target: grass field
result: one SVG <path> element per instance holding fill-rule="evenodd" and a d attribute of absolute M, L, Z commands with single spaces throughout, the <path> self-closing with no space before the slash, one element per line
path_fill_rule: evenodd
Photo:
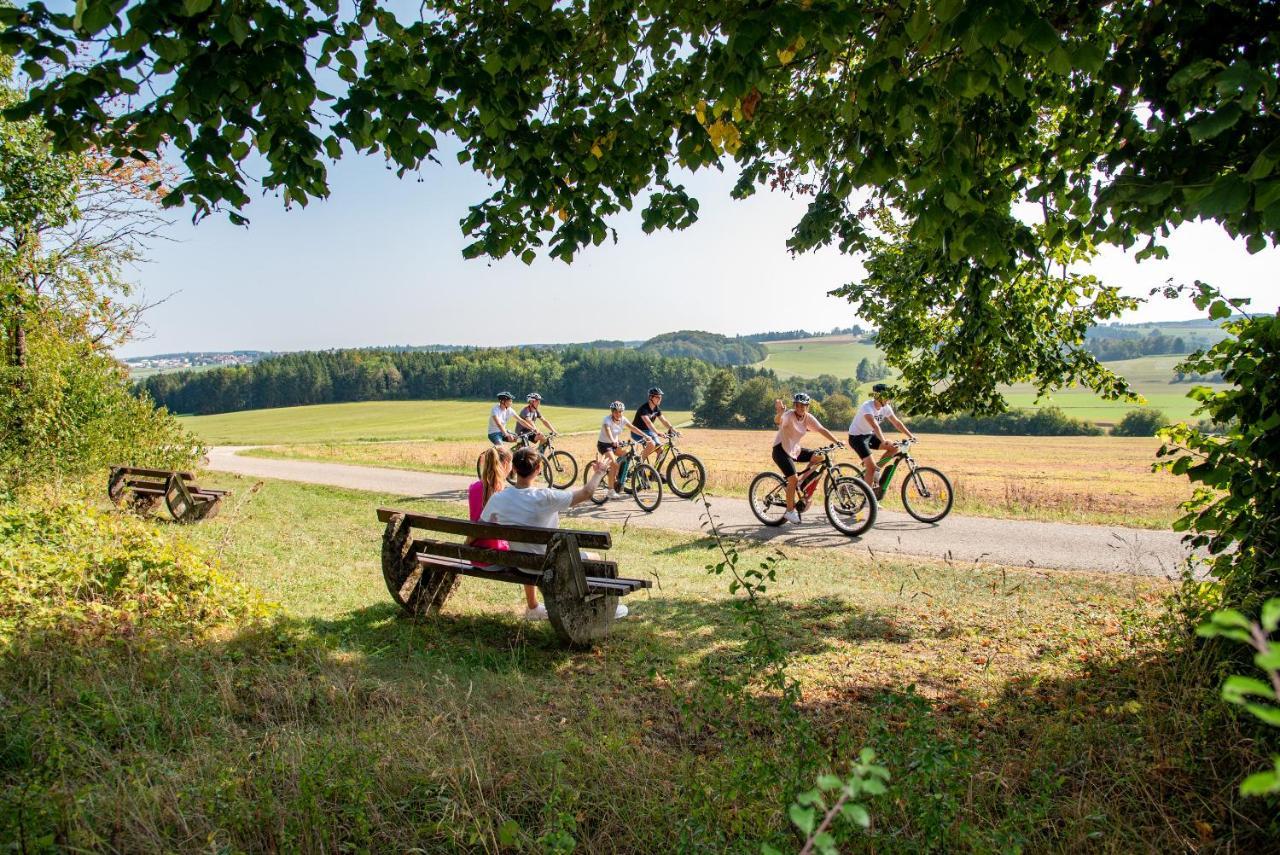
<path fill-rule="evenodd" d="M 1169 583 L 1126 575 L 1063 574 L 865 558 L 844 551 L 787 549 L 760 626 L 780 645 L 787 676 L 800 684 L 798 704 L 783 708 L 754 678 L 743 625 L 725 579 L 702 569 L 716 557 L 704 538 L 638 529 L 614 530 L 614 557 L 624 572 L 656 580 L 605 644 L 586 654 L 561 649 L 547 625 L 517 621 L 518 588 L 466 578 L 441 616 L 417 624 L 401 617 L 381 582 L 376 505 L 404 500 L 370 493 L 221 477 L 212 482 L 234 491 L 220 517 L 194 528 L 155 524 L 165 536 L 192 540 L 220 556 L 226 571 L 281 604 L 276 619 L 163 645 L 131 632 L 28 646 L 3 669 L 6 801 L 0 816 L 14 839 L 47 831 L 63 848 L 123 851 L 738 852 L 800 848 L 786 806 L 822 772 L 844 773 L 861 746 L 871 746 L 891 774 L 888 794 L 868 799 L 871 830 L 835 825 L 840 852 L 1263 850 L 1268 841 L 1263 801 L 1234 798 L 1241 770 L 1262 762 L 1217 696 L 1215 685 L 1167 656 L 1156 621 Z M 411 501 L 419 511 L 458 514 L 460 506 Z M 755 564 L 768 547 L 746 544 L 742 560 Z M 731 687 L 740 674 L 747 680 L 744 696 Z"/>
<path fill-rule="evenodd" d="M 206 416 L 182 417 L 181 421 L 206 442 L 212 444 L 263 444 L 406 440 L 451 440 L 474 439 L 484 443 L 485 428 L 493 402 L 471 401 L 384 401 L 332 404 L 248 411 Z M 597 430 L 607 411 L 599 409 L 546 406 L 548 420 L 561 432 Z M 688 412 L 668 413 L 674 424 L 688 419 Z"/>
<path fill-rule="evenodd" d="M 1165 528 L 1178 516 L 1178 504 L 1190 495 L 1185 478 L 1150 471 L 1159 440 L 1110 437 L 995 437 L 956 435 L 926 435 L 914 454 L 921 463 L 941 468 L 954 482 L 957 513 L 1000 517 Z M 249 452 L 255 455 L 469 474 L 474 473 L 476 457 L 486 444 L 466 439 L 459 441 L 366 444 L 349 443 L 278 446 Z M 679 445 L 702 459 L 708 468 L 708 490 L 721 495 L 743 496 L 756 472 L 773 468 L 768 457 L 772 433 L 767 431 L 687 430 Z M 558 438 L 556 446 L 572 452 L 581 461 L 593 459 L 595 435 Z M 896 485 L 884 501 L 889 508 L 901 507 Z M 853 462 L 851 452 L 840 452 L 840 459 Z"/>
<path fill-rule="evenodd" d="M 1114 425 L 1130 410 L 1145 406 L 1159 408 L 1171 420 L 1193 420 L 1197 403 L 1186 397 L 1192 384 L 1171 384 L 1174 366 L 1183 358 L 1178 356 L 1154 356 L 1104 363 L 1130 381 L 1135 391 L 1147 400 L 1144 405 L 1120 401 L 1106 401 L 1088 390 L 1076 388 L 1062 389 L 1037 403 L 1035 388 L 1029 384 L 1006 387 L 1003 391 L 1010 406 L 1016 408 L 1034 408 L 1038 406 L 1058 406 L 1069 415 L 1107 426 Z M 880 359 L 880 351 L 873 345 L 853 341 L 850 336 L 832 336 L 800 341 L 768 342 L 769 356 L 760 366 L 771 368 L 783 378 L 794 376 L 813 377 L 823 373 L 851 378 L 861 358 Z"/>

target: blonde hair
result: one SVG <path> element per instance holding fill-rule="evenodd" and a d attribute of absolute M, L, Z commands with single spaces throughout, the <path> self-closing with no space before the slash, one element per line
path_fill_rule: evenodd
<path fill-rule="evenodd" d="M 506 485 L 504 474 L 501 468 L 501 464 L 505 464 L 508 470 L 512 460 L 512 452 L 505 446 L 493 446 L 485 451 L 482 456 L 481 471 L 481 481 L 483 485 L 483 500 L 486 504 L 494 493 L 501 491 Z"/>

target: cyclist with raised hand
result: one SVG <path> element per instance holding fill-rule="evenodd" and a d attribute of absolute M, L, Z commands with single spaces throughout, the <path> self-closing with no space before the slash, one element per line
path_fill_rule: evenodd
<path fill-rule="evenodd" d="M 503 391 L 497 395 L 498 403 L 492 408 L 487 427 L 487 436 L 492 445 L 498 445 L 505 441 L 513 441 L 517 438 L 509 432 L 507 427 L 508 423 L 514 419 L 518 426 L 523 426 L 536 435 L 537 431 L 535 426 L 522 418 L 512 407 L 513 395 L 509 392 Z"/>
<path fill-rule="evenodd" d="M 844 445 L 830 433 L 808 409 L 812 399 L 806 393 L 800 392 L 793 395 L 793 409 L 785 410 L 781 398 L 775 401 L 775 423 L 778 427 L 772 450 L 772 458 L 786 480 L 786 500 L 787 510 L 784 517 L 788 522 L 799 523 L 800 519 L 795 507 L 798 475 L 795 463 L 800 462 L 806 463 L 806 472 L 812 467 L 816 452 L 801 447 L 801 439 L 810 430 L 815 430 L 827 438 L 832 444 Z"/>
<path fill-rule="evenodd" d="M 883 498 L 883 491 L 879 484 L 877 468 L 896 453 L 899 447 L 898 443 L 886 439 L 880 424 L 887 419 L 897 430 L 905 434 L 910 440 L 915 441 L 916 437 L 897 416 L 889 402 L 892 395 L 891 389 L 887 384 L 877 383 L 872 388 L 872 398 L 859 407 L 849 427 L 849 441 L 851 449 L 860 457 L 863 464 L 866 482 L 875 490 L 877 498 Z M 874 461 L 871 454 L 873 450 L 885 449 L 879 461 Z"/>
<path fill-rule="evenodd" d="M 603 420 L 597 443 L 598 462 L 608 464 L 608 498 L 615 499 L 620 497 L 616 490 L 618 482 L 618 461 L 617 452 L 620 448 L 624 430 L 629 429 L 634 433 L 639 433 L 639 429 L 624 417 L 625 405 L 620 401 L 613 401 L 610 406 L 610 413 Z"/>
<path fill-rule="evenodd" d="M 640 432 L 633 431 L 631 435 L 632 439 L 644 442 L 642 457 L 647 458 L 656 451 L 660 442 L 657 430 L 653 423 L 655 419 L 660 422 L 671 433 L 678 437 L 679 433 L 664 416 L 661 409 L 661 403 L 664 393 L 659 387 L 649 388 L 647 400 L 638 407 L 632 419 L 632 424 L 640 427 Z"/>
<path fill-rule="evenodd" d="M 555 433 L 554 428 L 545 417 L 540 409 L 542 397 L 538 392 L 528 394 L 526 407 L 519 412 L 519 418 L 530 426 L 535 426 L 539 421 L 546 428 L 548 433 Z M 530 438 L 537 442 L 542 442 L 542 435 L 531 427 L 522 426 L 517 428 L 517 436 L 523 438 Z"/>

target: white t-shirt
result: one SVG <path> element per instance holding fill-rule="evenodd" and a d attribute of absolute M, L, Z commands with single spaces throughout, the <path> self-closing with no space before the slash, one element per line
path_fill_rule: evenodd
<path fill-rule="evenodd" d="M 507 424 L 514 414 L 514 409 L 510 407 L 504 408 L 499 404 L 495 404 L 491 411 L 491 419 L 487 426 L 487 433 L 495 432 L 494 421 L 501 425 L 501 430 L 505 432 Z"/>
<path fill-rule="evenodd" d="M 604 443 L 615 443 L 619 442 L 625 428 L 625 419 L 620 419 L 615 421 L 611 415 L 604 418 L 599 436 L 598 441 Z"/>
<path fill-rule="evenodd" d="M 891 405 L 887 402 L 882 406 L 877 408 L 874 399 L 865 402 L 859 408 L 849 426 L 849 433 L 853 435 L 869 435 L 875 432 L 865 419 L 865 415 L 870 415 L 876 420 L 877 424 L 882 424 L 885 419 L 895 415 Z"/>
<path fill-rule="evenodd" d="M 507 488 L 492 495 L 480 514 L 480 521 L 507 525 L 530 526 L 556 529 L 559 525 L 559 513 L 568 510 L 572 503 L 571 491 L 549 488 Z M 545 545 L 533 544 L 512 541 L 509 545 L 512 550 L 544 554 L 546 549 Z"/>

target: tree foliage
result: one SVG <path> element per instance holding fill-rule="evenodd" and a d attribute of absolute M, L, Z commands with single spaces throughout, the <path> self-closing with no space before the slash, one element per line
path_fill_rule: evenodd
<path fill-rule="evenodd" d="M 647 341 L 639 349 L 669 356 L 680 356 L 696 358 L 720 366 L 746 365 L 763 361 L 768 355 L 768 350 L 764 345 L 741 338 L 731 338 L 718 334 L 693 330 L 684 330 L 655 336 Z"/>
<path fill-rule="evenodd" d="M 423 3 L 416 15 L 398 16 L 374 0 L 345 5 L 329 0 L 81 1 L 73 14 L 53 13 L 40 2 L 0 13 L 0 49 L 18 57 L 27 73 L 44 80 L 10 116 L 42 114 L 62 147 L 101 146 L 120 156 L 153 157 L 168 140 L 187 169 L 168 202 L 190 202 L 201 215 L 224 203 L 241 222 L 251 157 L 266 161 L 261 183 L 290 204 L 328 195 L 324 156 L 376 151 L 403 175 L 438 155 L 448 134 L 463 144 L 457 156 L 491 179 L 493 190 L 463 217 L 469 255 L 571 258 L 610 236 L 609 217 L 638 205 L 645 229 L 686 227 L 698 218 L 698 203 L 680 181 L 681 171 L 735 167 L 739 198 L 765 186 L 809 199 L 788 243 L 796 252 L 830 244 L 867 255 L 867 277 L 838 290 L 880 331 L 880 345 L 905 376 L 904 392 L 917 410 L 1000 409 L 999 384 L 1031 379 L 1045 389 L 1076 380 L 1115 397 L 1128 388 L 1080 347 L 1088 325 L 1132 306 L 1116 289 L 1071 269 L 1104 242 L 1161 254 L 1157 236 L 1185 220 L 1211 218 L 1259 250 L 1280 231 L 1280 115 L 1275 111 L 1280 47 L 1273 4 L 1228 0 L 1062 4 L 1038 0 L 914 0 L 878 5 L 837 0 L 755 5 L 697 0 L 493 0 Z M 321 89 L 320 74 L 339 77 L 331 95 Z M 92 58 L 77 56 L 92 41 Z"/>

